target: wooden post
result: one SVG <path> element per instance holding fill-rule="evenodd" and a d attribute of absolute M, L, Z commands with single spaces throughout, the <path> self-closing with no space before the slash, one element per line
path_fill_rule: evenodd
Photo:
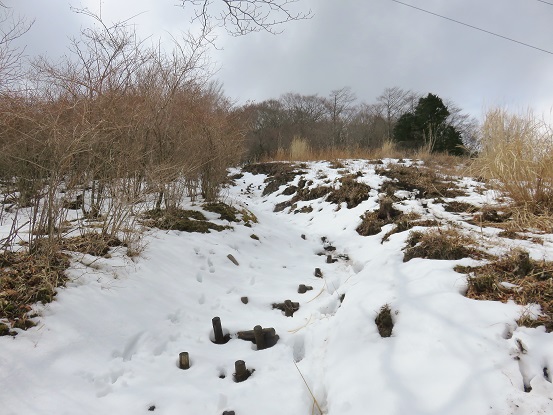
<path fill-rule="evenodd" d="M 298 293 L 302 294 L 307 292 L 308 291 L 312 290 L 314 288 L 311 286 L 307 286 L 304 284 L 300 284 L 298 288 Z"/>
<path fill-rule="evenodd" d="M 326 259 L 326 263 L 333 263 L 332 255 L 327 255 Z"/>
<path fill-rule="evenodd" d="M 242 360 L 237 360 L 235 363 L 235 382 L 240 382 L 244 381 L 249 377 L 250 373 L 246 368 L 245 362 Z"/>
<path fill-rule="evenodd" d="M 286 300 L 284 301 L 285 309 L 285 316 L 288 317 L 292 317 L 294 312 L 294 308 L 292 303 L 291 300 Z"/>
<path fill-rule="evenodd" d="M 223 344 L 225 343 L 221 323 L 221 321 L 219 317 L 215 317 L 212 319 L 213 331 L 214 329 L 215 343 L 218 344 Z"/>
<path fill-rule="evenodd" d="M 179 355 L 179 368 L 185 370 L 190 368 L 189 352 L 181 352 Z"/>
<path fill-rule="evenodd" d="M 257 348 L 257 350 L 262 350 L 266 348 L 264 334 L 262 327 L 260 325 L 256 325 L 253 330 L 254 331 L 254 335 Z"/>
<path fill-rule="evenodd" d="M 315 268 L 314 276 L 318 278 L 322 278 L 323 276 L 322 272 L 320 268 Z"/>
<path fill-rule="evenodd" d="M 241 296 L 241 302 L 244 304 L 248 304 L 248 300 L 249 301 L 247 296 L 243 296 L 242 298 Z"/>

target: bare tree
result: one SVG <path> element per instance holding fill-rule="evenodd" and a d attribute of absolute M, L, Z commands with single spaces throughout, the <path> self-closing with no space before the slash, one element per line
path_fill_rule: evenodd
<path fill-rule="evenodd" d="M 11 90 L 18 82 L 22 78 L 21 61 L 24 51 L 22 48 L 14 47 L 13 42 L 17 39 L 25 34 L 31 27 L 34 21 L 29 21 L 20 16 L 16 16 L 11 9 L 0 2 L 0 93 L 5 93 Z"/>
<path fill-rule="evenodd" d="M 231 35 L 238 36 L 258 31 L 264 31 L 275 34 L 281 32 L 278 27 L 287 22 L 308 19 L 312 16 L 312 11 L 303 12 L 294 10 L 299 0 L 180 0 L 180 6 L 184 8 L 191 6 L 194 12 L 195 20 L 199 21 L 203 27 L 209 27 L 215 24 L 224 27 Z"/>
<path fill-rule="evenodd" d="M 382 116 L 386 119 L 387 125 L 387 137 L 388 139 L 392 137 L 393 128 L 395 123 L 403 113 L 414 110 L 414 107 L 420 97 L 419 95 L 409 90 L 404 90 L 398 87 L 393 87 L 391 88 L 386 88 L 381 95 L 377 97 L 378 106 Z"/>
<path fill-rule="evenodd" d="M 338 90 L 332 90 L 327 100 L 327 105 L 330 117 L 330 121 L 332 126 L 332 134 L 331 139 L 332 147 L 336 147 L 336 144 L 341 144 L 344 139 L 344 128 L 349 118 L 353 115 L 352 108 L 353 103 L 356 101 L 356 95 L 352 92 L 350 87 L 344 87 Z"/>

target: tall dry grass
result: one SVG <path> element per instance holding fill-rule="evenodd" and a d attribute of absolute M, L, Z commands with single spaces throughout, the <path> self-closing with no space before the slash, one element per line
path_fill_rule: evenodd
<path fill-rule="evenodd" d="M 496 183 L 499 189 L 512 199 L 515 208 L 519 210 L 520 218 L 530 215 L 553 215 L 553 131 L 552 126 L 539 119 L 530 111 L 525 114 L 511 114 L 502 109 L 494 109 L 487 113 L 482 129 L 482 147 L 479 155 L 472 166 L 474 172 Z"/>
<path fill-rule="evenodd" d="M 414 155 L 407 151 L 400 149 L 391 141 L 385 141 L 381 147 L 373 149 L 361 148 L 355 146 L 343 147 L 330 147 L 315 149 L 308 145 L 307 140 L 302 138 L 294 138 L 288 151 L 283 148 L 279 148 L 275 154 L 270 157 L 263 158 L 261 161 L 310 161 L 327 160 L 350 159 L 369 159 L 392 158 L 402 158 L 411 157 Z"/>

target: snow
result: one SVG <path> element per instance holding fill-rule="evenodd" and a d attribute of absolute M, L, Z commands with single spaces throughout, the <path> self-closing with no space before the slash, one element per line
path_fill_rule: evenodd
<path fill-rule="evenodd" d="M 145 235 L 146 247 L 138 260 L 130 261 L 121 248 L 112 250 L 110 258 L 97 258 L 76 254 L 70 271 L 71 283 L 60 291 L 52 304 L 35 306 L 41 313 L 38 326 L 13 337 L 0 337 L 0 413 L 8 415 L 87 414 L 219 414 L 231 410 L 238 414 L 317 414 L 319 408 L 327 415 L 404 414 L 414 415 L 553 414 L 553 336 L 542 329 L 519 328 L 515 322 L 527 308 L 518 304 L 471 300 L 463 296 L 467 277 L 452 270 L 455 264 L 472 265 L 474 260 L 443 261 L 416 259 L 404 263 L 402 251 L 408 231 L 392 235 L 386 243 L 380 242 L 388 227 L 378 235 L 363 238 L 355 230 L 363 213 L 378 207 L 378 191 L 372 191 L 369 199 L 351 210 L 319 200 L 308 202 L 315 208 L 311 214 L 273 213 L 274 205 L 289 198 L 276 193 L 261 197 L 264 176 L 245 173 L 225 194 L 225 202 L 251 210 L 259 220 L 250 228 L 235 223 L 232 230 L 202 234 L 152 230 Z M 256 325 L 274 327 L 280 338 L 276 346 L 263 350 L 236 337 L 237 331 L 250 330 Z M 364 171 L 361 180 L 375 189 L 385 180 L 375 174 L 374 166 L 361 159 L 346 162 L 349 172 Z M 381 338 L 373 320 L 383 305 L 389 304 L 395 324 L 391 338 Z M 317 183 L 340 176 L 326 162 L 309 163 L 307 178 Z M 461 200 L 488 205 L 493 195 L 475 193 L 479 183 L 466 177 L 461 180 L 472 193 Z M 211 320 L 217 315 L 232 339 L 224 345 L 214 344 Z M 233 382 L 234 362 L 241 359 L 254 372 L 242 384 Z M 291 318 L 270 305 L 289 299 L 301 305 Z M 551 242 L 532 246 L 532 258 L 551 258 Z M 326 245 L 337 247 L 333 255 L 346 254 L 349 258 L 326 264 Z M 187 370 L 178 369 L 178 356 L 181 351 L 190 353 L 191 368 Z M 459 221 L 458 217 L 434 205 L 428 214 Z M 402 209 L 425 212 L 416 200 L 407 200 Z M 305 294 L 297 293 L 299 283 L 314 287 Z M 314 277 L 314 268 L 320 268 L 324 278 Z M 239 262 L 238 267 L 226 257 L 230 254 Z"/>

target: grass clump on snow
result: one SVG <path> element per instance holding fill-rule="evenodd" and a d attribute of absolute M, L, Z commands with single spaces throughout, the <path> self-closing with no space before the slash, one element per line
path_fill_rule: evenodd
<path fill-rule="evenodd" d="M 143 215 L 146 220 L 145 225 L 165 230 L 174 230 L 186 232 L 209 233 L 210 230 L 221 231 L 230 227 L 218 225 L 208 221 L 205 216 L 201 212 L 193 210 L 188 210 L 177 208 L 170 209 L 155 209 L 145 212 Z"/>
<path fill-rule="evenodd" d="M 394 164 L 386 168 L 382 167 L 377 169 L 377 173 L 390 179 L 382 185 L 381 191 L 391 196 L 398 190 L 405 190 L 411 192 L 416 192 L 416 198 L 430 198 L 445 197 L 452 198 L 463 195 L 466 193 L 457 188 L 455 183 L 449 179 L 439 176 L 435 171 L 422 166 L 407 166 Z"/>
<path fill-rule="evenodd" d="M 357 175 L 347 175 L 340 178 L 340 187 L 331 191 L 331 192 L 325 201 L 339 205 L 344 202 L 346 203 L 348 209 L 354 208 L 364 201 L 368 200 L 369 196 L 370 188 L 367 184 L 363 183 L 357 181 Z"/>
<path fill-rule="evenodd" d="M 7 251 L 0 254 L 0 319 L 5 321 L 0 327 L 0 334 L 15 334 L 8 327 L 25 329 L 35 325 L 28 314 L 32 309 L 31 305 L 38 302 L 47 303 L 52 302 L 56 294 L 56 288 L 64 285 L 67 279 L 64 273 L 69 266 L 69 260 L 66 255 L 59 253 L 38 254 L 32 255 L 22 252 L 11 252 Z"/>
<path fill-rule="evenodd" d="M 404 251 L 404 263 L 414 258 L 420 258 L 440 260 L 456 260 L 468 257 L 475 258 L 482 258 L 486 256 L 485 253 L 475 248 L 475 242 L 468 236 L 453 228 L 434 228 L 424 232 L 416 231 L 412 231 L 407 240 L 407 245 Z"/>
<path fill-rule="evenodd" d="M 473 299 L 498 301 L 505 302 L 512 300 L 521 305 L 538 304 L 541 309 L 541 314 L 536 316 L 522 315 L 518 324 L 533 327 L 544 325 L 549 333 L 553 330 L 553 262 L 537 261 L 530 258 L 528 252 L 520 249 L 514 249 L 502 258 L 488 264 L 478 267 L 456 267 L 455 270 L 469 275 L 466 296 Z"/>
<path fill-rule="evenodd" d="M 230 222 L 239 222 L 239 218 L 237 216 L 240 212 L 235 208 L 222 202 L 214 202 L 212 203 L 207 203 L 202 206 L 204 210 L 211 212 L 216 213 L 220 215 L 220 219 L 229 221 Z"/>
<path fill-rule="evenodd" d="M 89 254 L 95 256 L 103 256 L 107 254 L 110 248 L 120 246 L 126 246 L 126 244 L 116 237 L 95 232 L 89 232 L 75 237 L 65 238 L 60 241 L 60 248 L 64 250 Z"/>

